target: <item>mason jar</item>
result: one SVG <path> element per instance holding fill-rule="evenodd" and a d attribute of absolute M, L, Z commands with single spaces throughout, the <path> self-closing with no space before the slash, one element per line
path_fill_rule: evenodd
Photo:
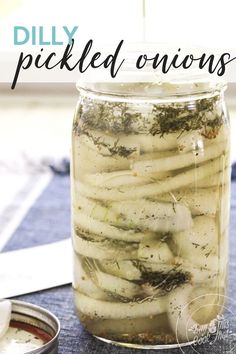
<path fill-rule="evenodd" d="M 74 279 L 73 284 L 75 304 L 80 322 L 90 333 L 104 341 L 137 348 L 171 348 L 193 342 L 199 333 L 209 333 L 223 310 L 227 278 L 230 176 L 229 137 L 229 121 L 224 99 L 225 84 L 220 83 L 187 81 L 187 82 L 140 83 L 88 84 L 79 86 L 79 99 L 73 124 L 72 147 L 72 226 L 74 257 Z"/>

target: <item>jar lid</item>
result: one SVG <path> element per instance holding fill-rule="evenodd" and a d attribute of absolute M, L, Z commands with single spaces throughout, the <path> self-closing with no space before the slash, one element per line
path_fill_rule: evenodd
<path fill-rule="evenodd" d="M 56 354 L 58 346 L 58 338 L 60 330 L 60 323 L 57 317 L 46 309 L 29 303 L 13 300 L 11 300 L 12 308 L 10 325 L 8 331 L 0 341 L 0 350 L 1 354 Z"/>

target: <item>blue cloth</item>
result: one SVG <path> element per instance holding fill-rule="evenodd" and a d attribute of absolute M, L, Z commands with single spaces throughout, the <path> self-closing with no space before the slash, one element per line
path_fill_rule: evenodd
<path fill-rule="evenodd" d="M 70 200 L 69 177 L 63 177 L 56 175 L 32 207 L 6 246 L 5 251 L 38 245 L 48 243 L 65 238 L 70 236 Z M 75 315 L 73 301 L 71 286 L 64 286 L 52 289 L 18 297 L 18 299 L 36 304 L 44 307 L 56 314 L 60 319 L 62 328 L 60 338 L 59 354 L 141 354 L 145 353 L 150 354 L 157 354 L 158 351 L 150 350 L 135 350 L 116 347 L 109 344 L 105 344 L 94 338 L 83 329 Z M 235 235 L 236 225 L 236 183 L 232 183 L 231 223 L 230 271 L 229 276 L 229 296 L 230 300 L 227 306 L 236 315 L 236 310 L 235 305 L 231 299 L 235 299 L 236 287 L 236 263 L 235 259 L 236 251 L 236 239 Z M 215 344 L 211 345 L 209 343 L 194 349 L 190 347 L 179 349 L 175 349 L 160 351 L 160 353 L 169 354 L 182 353 L 189 354 L 193 353 L 208 354 L 226 354 L 232 347 L 232 341 L 228 347 L 229 339 L 224 340 L 217 340 Z M 227 311 L 227 317 L 230 321 L 231 329 L 236 334 L 236 322 L 234 316 Z M 229 353 L 236 353 L 236 341 L 235 349 Z"/>
<path fill-rule="evenodd" d="M 236 163 L 233 163 L 232 166 L 231 176 L 231 180 L 234 181 L 236 180 Z"/>

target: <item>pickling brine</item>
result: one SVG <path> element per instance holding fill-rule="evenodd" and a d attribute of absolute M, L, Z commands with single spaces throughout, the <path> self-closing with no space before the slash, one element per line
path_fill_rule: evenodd
<path fill-rule="evenodd" d="M 80 97 L 73 124 L 72 151 L 72 209 L 74 260 L 74 294 L 76 307 L 80 321 L 89 332 L 103 340 L 135 347 L 163 348 L 168 345 L 190 342 L 194 339 L 194 327 L 205 332 L 223 310 L 227 276 L 230 177 L 229 134 L 228 118 L 223 95 L 224 88 L 217 86 L 180 94 L 170 93 L 168 86 L 163 85 L 164 96 L 155 95 L 155 86 L 137 94 L 114 92 L 93 91 L 80 88 Z"/>

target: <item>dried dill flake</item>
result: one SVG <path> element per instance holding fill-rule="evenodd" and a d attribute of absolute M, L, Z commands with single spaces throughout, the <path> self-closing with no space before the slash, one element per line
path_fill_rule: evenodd
<path fill-rule="evenodd" d="M 129 156 L 136 151 L 136 148 L 130 148 L 123 145 L 119 145 L 119 138 L 117 138 L 113 144 L 106 143 L 101 137 L 95 137 L 87 131 L 85 131 L 84 134 L 86 135 L 93 141 L 94 145 L 98 147 L 98 151 L 99 149 L 100 151 L 101 147 L 105 147 L 110 153 L 112 155 L 118 155 L 122 157 L 127 157 Z"/>
<path fill-rule="evenodd" d="M 84 132 L 89 129 L 94 129 L 104 131 L 108 131 L 117 133 L 124 132 L 128 133 L 132 132 L 132 124 L 136 121 L 141 118 L 141 113 L 130 113 L 128 105 L 126 103 L 116 102 L 112 102 L 91 100 L 90 98 L 83 98 L 81 105 L 81 109 L 79 113 L 80 119 L 80 131 Z"/>
<path fill-rule="evenodd" d="M 215 106 L 219 98 L 217 96 L 210 98 L 206 99 L 206 98 L 194 101 L 190 103 L 166 105 L 154 105 L 153 110 L 153 118 L 154 122 L 149 132 L 153 135 L 159 134 L 162 136 L 168 133 L 190 131 L 192 130 L 203 129 L 207 130 L 209 127 L 211 131 L 217 129 L 223 124 L 223 120 L 222 115 L 215 113 L 214 115 Z"/>
<path fill-rule="evenodd" d="M 190 281 L 191 277 L 190 273 L 178 271 L 173 269 L 172 271 L 168 272 L 161 272 L 163 271 L 156 272 L 149 272 L 147 271 L 142 273 L 142 278 L 141 282 L 146 282 L 156 289 L 160 289 L 165 291 L 167 292 L 171 291 L 177 287 L 181 285 Z"/>
<path fill-rule="evenodd" d="M 206 135 L 215 136 L 217 131 L 223 123 L 223 113 L 217 111 L 216 107 L 219 101 L 219 95 L 213 97 L 181 102 L 154 104 L 126 102 L 114 102 L 92 99 L 88 97 L 83 97 L 79 106 L 78 114 L 79 118 L 79 123 L 74 123 L 74 132 L 76 135 L 85 134 L 91 129 L 97 130 L 109 133 L 117 134 L 121 133 L 126 134 L 136 134 L 140 133 L 163 136 L 169 133 L 189 131 L 200 129 L 206 132 Z M 119 151 L 118 147 L 114 146 L 111 152 L 126 157 L 134 151 Z"/>

